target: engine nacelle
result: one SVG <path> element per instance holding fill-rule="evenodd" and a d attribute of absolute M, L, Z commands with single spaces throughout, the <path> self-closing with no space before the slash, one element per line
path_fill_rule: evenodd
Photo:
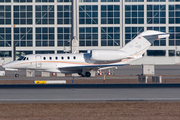
<path fill-rule="evenodd" d="M 127 53 L 123 51 L 119 50 L 91 50 L 90 55 L 91 55 L 91 59 L 93 60 L 100 61 L 112 61 L 119 60 L 123 58 L 126 58 L 127 57 Z"/>

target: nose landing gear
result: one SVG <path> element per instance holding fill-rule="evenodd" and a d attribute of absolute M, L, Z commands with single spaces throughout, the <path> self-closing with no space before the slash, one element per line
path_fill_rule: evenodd
<path fill-rule="evenodd" d="M 19 74 L 15 74 L 15 77 L 19 77 Z"/>
<path fill-rule="evenodd" d="M 18 71 L 13 72 L 15 73 L 15 77 L 19 77 Z"/>
<path fill-rule="evenodd" d="M 15 77 L 19 77 L 19 74 L 15 74 Z"/>

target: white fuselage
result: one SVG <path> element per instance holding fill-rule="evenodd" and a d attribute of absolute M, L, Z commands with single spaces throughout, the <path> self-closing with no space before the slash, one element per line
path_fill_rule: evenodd
<path fill-rule="evenodd" d="M 85 54 L 81 53 L 77 54 L 71 54 L 67 53 L 69 54 L 37 54 L 27 55 L 25 56 L 20 60 L 13 61 L 9 63 L 4 65 L 3 67 L 11 69 L 28 69 L 45 71 L 52 72 L 72 73 L 76 73 L 78 71 L 68 71 L 58 69 L 61 68 L 71 67 L 89 66 L 95 66 L 95 67 L 103 65 L 110 66 L 116 66 L 124 64 L 127 64 L 133 60 L 141 58 L 142 56 L 136 58 L 130 59 L 130 58 L 119 60 L 121 61 L 107 62 L 98 62 L 90 59 L 90 54 L 86 53 Z"/>

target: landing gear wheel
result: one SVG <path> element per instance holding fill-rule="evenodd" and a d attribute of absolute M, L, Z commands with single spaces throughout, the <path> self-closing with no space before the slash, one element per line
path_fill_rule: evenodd
<path fill-rule="evenodd" d="M 15 77 L 19 77 L 19 74 L 15 74 Z"/>
<path fill-rule="evenodd" d="M 81 76 L 84 77 L 86 76 L 82 74 Z"/>
<path fill-rule="evenodd" d="M 80 73 L 78 73 L 80 76 L 84 77 L 86 76 Z"/>
<path fill-rule="evenodd" d="M 86 72 L 86 77 L 90 77 L 91 75 L 91 73 L 90 72 Z"/>

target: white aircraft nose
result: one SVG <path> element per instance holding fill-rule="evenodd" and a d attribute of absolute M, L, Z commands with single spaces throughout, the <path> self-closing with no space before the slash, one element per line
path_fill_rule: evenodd
<path fill-rule="evenodd" d="M 2 66 L 4 68 L 6 69 L 4 70 L 13 71 L 18 71 L 18 69 L 14 69 L 14 67 L 13 67 L 11 62 L 9 63 L 7 63 Z"/>
<path fill-rule="evenodd" d="M 3 68 L 6 68 L 10 65 L 7 64 L 2 65 Z"/>

